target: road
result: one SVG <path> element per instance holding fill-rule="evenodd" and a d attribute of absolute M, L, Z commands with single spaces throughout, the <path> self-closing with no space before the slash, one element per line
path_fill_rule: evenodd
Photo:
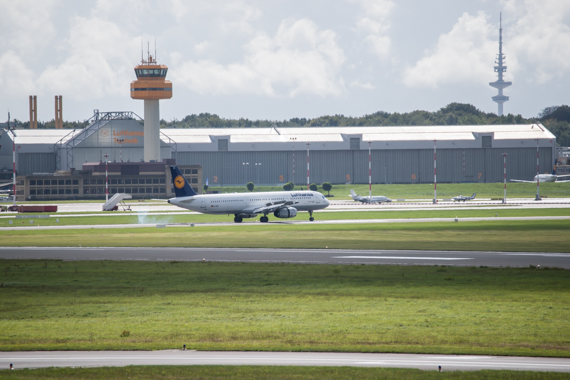
<path fill-rule="evenodd" d="M 170 350 L 166 351 L 109 351 L 17 352 L 0 352 L 0 369 L 8 368 L 11 362 L 15 369 L 49 367 L 87 367 L 141 365 L 232 365 L 331 366 L 412 368 L 437 371 L 440 365 L 444 371 L 452 371 L 456 370 L 469 371 L 488 369 L 495 370 L 510 370 L 570 372 L 570 359 L 562 358 L 512 357 L 483 356 L 429 355 L 404 354 L 340 353 L 284 352 L 221 352 Z"/>
<path fill-rule="evenodd" d="M 242 262 L 258 262 L 277 263 L 281 262 L 315 264 L 379 264 L 402 265 L 436 265 L 459 266 L 527 267 L 532 266 L 570 268 L 570 253 L 492 252 L 464 251 L 364 250 L 312 249 L 214 248 L 144 248 L 114 247 L 84 248 L 72 247 L 0 247 L 0 259 L 51 259 L 74 260 L 129 260 L 152 261 L 199 261 Z"/>

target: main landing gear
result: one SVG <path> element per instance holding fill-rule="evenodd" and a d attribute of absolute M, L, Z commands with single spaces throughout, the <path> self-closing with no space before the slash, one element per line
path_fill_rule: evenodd
<path fill-rule="evenodd" d="M 235 223 L 241 223 L 243 219 L 241 216 L 237 215 L 235 215 L 234 220 Z"/>
<path fill-rule="evenodd" d="M 314 217 L 312 216 L 313 212 L 314 211 L 310 210 L 308 211 L 310 216 L 309 221 L 312 221 L 310 222 L 314 221 Z"/>
<path fill-rule="evenodd" d="M 268 217 L 267 216 L 264 216 L 260 217 L 260 222 L 265 223 L 269 222 L 268 221 Z"/>

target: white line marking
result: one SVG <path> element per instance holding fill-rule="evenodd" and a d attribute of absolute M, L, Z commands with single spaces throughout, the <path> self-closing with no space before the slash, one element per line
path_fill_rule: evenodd
<path fill-rule="evenodd" d="M 453 258 L 431 257 L 411 257 L 413 256 L 408 257 L 404 256 L 334 256 L 331 258 L 348 259 L 393 259 L 416 260 L 470 260 L 474 258 Z"/>

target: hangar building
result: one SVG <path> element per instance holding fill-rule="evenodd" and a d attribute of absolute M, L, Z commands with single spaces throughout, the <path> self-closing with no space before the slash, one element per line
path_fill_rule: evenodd
<path fill-rule="evenodd" d="M 552 172 L 557 147 L 555 136 L 540 124 L 506 125 L 376 127 L 334 127 L 198 129 L 160 129 L 160 160 L 173 159 L 179 166 L 202 166 L 200 185 L 208 179 L 210 187 L 218 185 L 242 185 L 250 181 L 257 185 L 282 184 L 291 181 L 300 186 L 307 183 L 307 147 L 309 151 L 310 183 L 368 183 L 368 148 L 371 147 L 372 183 L 433 183 L 434 139 L 437 149 L 437 182 L 501 182 L 503 178 L 503 153 L 507 153 L 508 178 L 526 179 L 531 180 L 536 173 L 537 146 L 539 151 L 540 173 Z M 16 130 L 17 174 L 23 176 L 60 171 L 81 170 L 84 164 L 106 162 L 105 154 L 110 162 L 134 163 L 144 161 L 144 127 L 142 119 L 132 112 L 95 112 L 85 130 L 39 129 Z M 0 172 L 12 170 L 12 136 L 5 132 L 0 135 Z"/>

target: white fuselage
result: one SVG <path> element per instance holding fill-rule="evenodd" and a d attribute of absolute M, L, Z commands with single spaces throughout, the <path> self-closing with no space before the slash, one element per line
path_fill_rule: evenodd
<path fill-rule="evenodd" d="M 538 177 L 538 181 L 541 182 L 554 182 L 557 180 L 557 176 L 552 174 L 539 174 Z M 534 179 L 535 182 L 537 180 L 537 176 L 535 176 Z"/>
<path fill-rule="evenodd" d="M 281 191 L 277 192 L 262 192 L 240 193 L 210 194 L 171 198 L 168 202 L 179 207 L 207 214 L 220 214 L 249 215 L 254 214 L 254 210 L 258 209 L 269 204 L 289 202 L 295 202 L 288 207 L 293 207 L 299 211 L 319 210 L 328 207 L 330 203 L 321 193 L 312 191 Z"/>

